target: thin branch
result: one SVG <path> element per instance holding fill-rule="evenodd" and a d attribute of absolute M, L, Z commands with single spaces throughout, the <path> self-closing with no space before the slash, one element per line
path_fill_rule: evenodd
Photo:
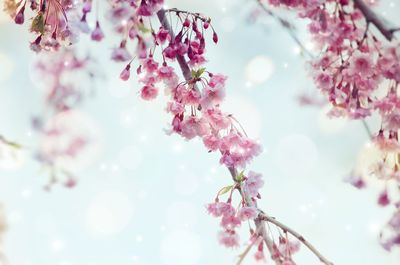
<path fill-rule="evenodd" d="M 260 242 L 261 244 L 262 239 L 263 238 L 259 237 L 258 238 L 249 244 L 246 248 L 243 253 L 239 255 L 239 259 L 237 263 L 235 264 L 237 265 L 241 265 L 253 246 L 258 245 Z"/>
<path fill-rule="evenodd" d="M 261 219 L 265 221 L 273 224 L 280 228 L 285 232 L 287 232 L 296 238 L 304 245 L 313 253 L 319 258 L 321 262 L 327 265 L 334 265 L 334 264 L 325 258 L 315 247 L 300 234 L 286 225 L 277 220 L 273 217 L 271 217 L 262 212 L 259 216 L 260 216 Z"/>
<path fill-rule="evenodd" d="M 195 13 L 183 10 L 182 10 L 175 8 L 170 8 L 172 9 L 167 9 L 164 11 L 168 13 L 172 12 L 175 13 L 179 16 L 180 14 L 184 14 L 193 16 L 198 19 L 199 19 L 204 22 L 210 22 L 211 20 L 211 18 L 208 18 L 204 16 L 199 13 Z"/>
<path fill-rule="evenodd" d="M 16 149 L 21 149 L 23 146 L 15 142 L 11 141 L 7 139 L 2 135 L 0 135 L 0 142 L 4 143 L 4 144 Z"/>
<path fill-rule="evenodd" d="M 365 120 L 361 120 L 362 124 L 370 139 L 373 139 L 374 136 L 369 126 Z"/>
<path fill-rule="evenodd" d="M 258 233 L 264 240 L 271 256 L 272 260 L 278 265 L 282 265 L 282 260 L 280 259 L 280 255 L 274 255 L 274 254 L 276 250 L 275 245 L 273 240 L 267 232 L 266 228 L 265 223 L 261 218 L 256 218 L 254 221 Z M 250 195 L 246 193 L 244 189 L 240 186 L 239 190 L 246 205 L 246 206 L 250 207 L 254 207 L 258 209 L 256 202 L 253 201 Z M 228 168 L 233 180 L 234 180 L 236 183 L 238 174 L 236 169 L 234 168 Z"/>
<path fill-rule="evenodd" d="M 261 9 L 270 16 L 275 19 L 280 23 L 282 27 L 286 29 L 288 33 L 293 40 L 300 48 L 305 54 L 311 58 L 313 58 L 314 57 L 312 53 L 308 50 L 298 37 L 295 32 L 295 28 L 293 24 L 287 20 L 279 16 L 273 12 L 264 5 L 261 0 L 257 0 L 257 2 Z"/>
<path fill-rule="evenodd" d="M 389 42 L 393 39 L 393 34 L 396 30 L 391 29 L 383 19 L 377 14 L 366 4 L 364 0 L 353 0 L 355 8 L 359 9 L 364 16 L 367 22 L 368 23 L 372 23 L 381 33 Z"/>

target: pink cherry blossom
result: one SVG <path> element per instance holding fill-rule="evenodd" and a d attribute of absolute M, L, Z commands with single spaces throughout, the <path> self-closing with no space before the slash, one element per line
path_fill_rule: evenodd
<path fill-rule="evenodd" d="M 163 29 L 165 28 L 160 27 L 159 31 L 157 32 L 156 39 L 160 44 L 164 44 L 166 42 L 171 40 L 171 37 L 168 30 Z"/>
<path fill-rule="evenodd" d="M 241 221 L 237 216 L 233 215 L 224 215 L 221 220 L 221 226 L 225 228 L 226 229 L 233 229 L 241 225 Z"/>
<path fill-rule="evenodd" d="M 238 212 L 238 216 L 241 221 L 244 221 L 254 219 L 257 217 L 257 212 L 258 212 L 256 208 L 254 207 L 242 207 Z"/>
<path fill-rule="evenodd" d="M 158 89 L 151 85 L 145 85 L 141 90 L 141 97 L 145 100 L 151 100 L 157 97 L 158 93 Z"/>
<path fill-rule="evenodd" d="M 255 260 L 259 262 L 264 261 L 266 260 L 264 259 L 266 259 L 263 251 L 261 250 L 257 250 L 255 254 L 254 255 Z"/>
<path fill-rule="evenodd" d="M 220 138 L 215 135 L 210 134 L 203 137 L 203 142 L 204 144 L 209 150 L 214 151 L 218 150 L 220 147 Z"/>
<path fill-rule="evenodd" d="M 168 102 L 166 110 L 171 113 L 175 115 L 177 114 L 181 114 L 183 113 L 185 109 L 184 110 L 184 105 L 178 102 L 174 102 L 176 101 L 172 102 Z"/>
<path fill-rule="evenodd" d="M 235 214 L 235 210 L 230 203 L 220 202 L 215 202 L 207 205 L 207 209 L 208 213 L 215 217 L 228 216 L 232 216 Z"/>
<path fill-rule="evenodd" d="M 282 265 L 294 265 L 294 264 L 291 260 L 285 259 L 282 263 Z"/>
<path fill-rule="evenodd" d="M 214 109 L 209 109 L 204 113 L 205 117 L 209 120 L 210 124 L 213 128 L 213 129 L 218 131 L 220 130 L 227 129 L 231 124 L 232 123 L 229 117 L 229 115 L 225 114 L 222 113 L 220 109 L 216 108 L 212 108 Z"/>
<path fill-rule="evenodd" d="M 95 31 L 92 31 L 91 35 L 91 39 L 95 41 L 100 41 L 104 38 L 104 34 L 101 28 L 100 29 L 100 25 L 98 21 L 96 22 L 96 26 L 94 30 Z"/>
<path fill-rule="evenodd" d="M 385 191 L 381 192 L 378 198 L 378 204 L 383 207 L 384 207 L 390 204 L 390 201 L 387 190 L 383 190 Z"/>
<path fill-rule="evenodd" d="M 244 188 L 252 197 L 256 197 L 259 193 L 259 189 L 263 187 L 264 183 L 261 174 L 253 172 L 254 171 L 249 171 L 247 178 L 244 184 Z"/>
<path fill-rule="evenodd" d="M 124 47 L 121 47 L 113 49 L 112 56 L 111 54 L 111 59 L 117 62 L 125 62 L 130 60 L 131 58 L 131 56 L 127 49 Z"/>
<path fill-rule="evenodd" d="M 185 118 L 182 122 L 181 127 L 181 135 L 188 140 L 189 140 L 197 136 L 201 136 L 200 137 L 204 136 L 208 134 L 210 130 L 209 125 L 205 119 L 203 118 L 199 118 L 195 116 L 190 116 Z"/>
<path fill-rule="evenodd" d="M 220 232 L 219 231 L 218 238 L 220 243 L 225 246 L 231 248 L 240 246 L 239 245 L 239 236 L 235 231 L 229 230 L 225 230 Z"/>
<path fill-rule="evenodd" d="M 130 64 L 128 64 L 123 70 L 120 74 L 120 78 L 124 81 L 127 81 L 130 77 Z"/>
<path fill-rule="evenodd" d="M 361 76 L 366 77 L 371 76 L 373 73 L 373 69 L 374 65 L 370 54 L 366 53 L 363 53 L 358 50 L 356 50 L 351 56 L 350 60 L 349 61 L 350 65 L 349 68 L 349 72 L 352 74 L 357 74 Z"/>

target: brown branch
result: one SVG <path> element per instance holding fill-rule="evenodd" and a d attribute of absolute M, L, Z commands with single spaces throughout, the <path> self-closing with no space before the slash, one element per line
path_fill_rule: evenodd
<path fill-rule="evenodd" d="M 313 253 L 319 258 L 321 262 L 327 265 L 334 265 L 334 264 L 325 258 L 315 247 L 300 234 L 286 225 L 277 220 L 273 217 L 271 217 L 262 212 L 259 216 L 261 217 L 258 217 L 265 221 L 273 224 L 280 228 L 285 232 L 287 232 L 296 238 L 304 245 Z"/>
<path fill-rule="evenodd" d="M 393 39 L 393 34 L 396 30 L 391 29 L 383 20 L 383 19 L 376 14 L 365 2 L 364 0 L 353 0 L 355 8 L 359 9 L 364 16 L 367 22 L 368 23 L 372 23 L 381 33 L 389 42 Z"/>
<path fill-rule="evenodd" d="M 178 17 L 181 14 L 186 14 L 188 16 L 192 16 L 204 22 L 210 22 L 211 20 L 211 19 L 204 16 L 199 13 L 195 13 L 183 10 L 182 10 L 175 8 L 170 8 L 172 9 L 167 9 L 164 11 L 169 13 L 172 12 L 176 14 Z"/>
<path fill-rule="evenodd" d="M 280 256 L 274 254 L 276 251 L 276 247 L 274 241 L 271 237 L 266 228 L 266 222 L 271 223 L 283 230 L 288 232 L 297 238 L 313 252 L 324 264 L 329 265 L 334 265 L 325 258 L 307 241 L 298 233 L 292 229 L 276 220 L 272 218 L 266 218 L 267 216 L 260 210 L 259 216 L 254 221 L 258 235 L 262 237 L 270 253 L 272 258 L 276 265 L 282 265 L 283 261 L 281 260 Z M 190 81 L 192 78 L 191 70 L 184 57 L 178 55 L 177 60 L 183 75 L 186 81 Z M 157 12 L 157 16 L 160 22 L 164 29 L 168 30 L 173 39 L 175 35 L 171 26 L 165 15 L 166 13 L 165 9 L 162 9 Z M 245 202 L 247 206 L 252 206 L 257 207 L 256 202 L 254 202 L 249 194 L 248 194 L 240 187 L 240 191 Z M 237 182 L 238 171 L 233 167 L 228 168 L 234 182 Z"/>
<path fill-rule="evenodd" d="M 174 39 L 175 35 L 173 30 L 166 16 L 166 12 L 165 9 L 162 9 L 157 12 L 157 16 L 160 22 L 164 29 L 168 30 L 172 39 Z M 184 57 L 180 55 L 177 55 L 176 57 L 183 75 L 186 81 L 192 80 L 192 76 L 191 71 Z"/>
<path fill-rule="evenodd" d="M 374 135 L 371 130 L 368 124 L 365 120 L 363 120 L 361 121 L 364 128 L 368 136 L 371 140 L 374 138 Z"/>
<path fill-rule="evenodd" d="M 270 253 L 272 260 L 278 265 L 282 265 L 282 260 L 280 259 L 280 255 L 274 255 L 274 254 L 276 250 L 274 242 L 270 235 L 268 233 L 265 224 L 262 219 L 258 218 L 254 219 L 254 223 L 256 227 L 256 231 L 258 231 L 258 235 L 262 237 Z M 240 192 L 244 201 L 247 206 L 252 207 L 257 207 L 256 203 L 252 200 L 250 195 L 246 193 L 242 187 L 240 187 Z M 235 183 L 237 180 L 238 173 L 236 169 L 234 168 L 228 168 L 228 169 Z"/>

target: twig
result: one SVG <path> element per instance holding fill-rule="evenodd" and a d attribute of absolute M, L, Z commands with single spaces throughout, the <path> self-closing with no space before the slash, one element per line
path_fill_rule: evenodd
<path fill-rule="evenodd" d="M 277 220 L 273 217 L 271 217 L 262 212 L 259 216 L 261 219 L 265 221 L 273 224 L 280 228 L 285 232 L 287 232 L 296 238 L 304 245 L 313 253 L 319 258 L 321 262 L 327 265 L 334 265 L 334 264 L 325 258 L 317 249 L 300 234 L 286 225 Z"/>
<path fill-rule="evenodd" d="M 369 126 L 365 120 L 361 120 L 362 124 L 370 139 L 372 139 L 374 136 L 370 128 L 369 127 Z"/>
<path fill-rule="evenodd" d="M 248 254 L 253 246 L 258 244 L 263 240 L 261 239 L 263 238 L 259 237 L 253 242 L 251 242 L 246 248 L 243 253 L 239 255 L 239 259 L 237 263 L 235 264 L 237 265 L 241 265 L 245 258 Z M 256 233 L 258 233 L 257 231 Z"/>
<path fill-rule="evenodd" d="M 287 20 L 279 16 L 273 12 L 264 5 L 261 0 L 257 0 L 257 2 L 261 9 L 270 16 L 275 19 L 280 23 L 283 28 L 285 28 L 290 36 L 298 46 L 299 46 L 301 50 L 311 58 L 313 58 L 314 57 L 312 53 L 308 50 L 298 37 L 295 32 L 295 28 L 293 24 Z"/>
<path fill-rule="evenodd" d="M 353 0 L 355 8 L 359 9 L 364 16 L 367 22 L 368 23 L 372 23 L 381 33 L 389 42 L 393 39 L 393 34 L 395 30 L 391 29 L 383 20 L 383 19 L 376 14 L 365 2 L 364 0 Z"/>
<path fill-rule="evenodd" d="M 211 18 L 208 18 L 204 16 L 199 13 L 195 13 L 183 10 L 182 10 L 175 8 L 170 8 L 172 9 L 167 9 L 164 11 L 169 13 L 171 12 L 175 13 L 179 16 L 180 14 L 184 14 L 193 16 L 198 19 L 204 22 L 210 22 L 211 20 Z"/>
<path fill-rule="evenodd" d="M 16 149 L 21 149 L 23 146 L 15 142 L 8 140 L 2 135 L 0 135 L 0 142 L 4 143 L 4 144 Z"/>

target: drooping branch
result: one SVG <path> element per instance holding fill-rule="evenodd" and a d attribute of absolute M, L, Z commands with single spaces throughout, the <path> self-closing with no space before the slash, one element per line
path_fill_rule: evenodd
<path fill-rule="evenodd" d="M 255 203 L 253 202 L 248 194 L 246 194 L 245 189 L 241 189 L 241 193 L 247 205 L 250 206 L 257 207 L 259 213 L 258 217 L 255 222 L 262 223 L 263 223 L 264 227 L 265 227 L 264 223 L 259 221 L 264 221 L 270 223 L 271 223 L 278 227 L 285 232 L 287 232 L 296 238 L 304 245 L 314 254 L 318 257 L 321 262 L 327 265 L 333 265 L 333 263 L 331 262 L 326 258 L 309 242 L 300 234 L 293 229 L 284 224 L 276 219 L 276 218 L 266 215 L 263 211 L 259 209 Z M 230 170 L 231 174 L 235 171 Z"/>
<path fill-rule="evenodd" d="M 254 223 L 256 227 L 256 231 L 258 231 L 258 235 L 260 235 L 263 239 L 271 255 L 271 257 L 277 265 L 282 265 L 282 261 L 280 258 L 280 256 L 274 255 L 275 251 L 274 241 L 268 233 L 265 224 L 262 219 L 258 218 L 254 219 Z M 245 190 L 240 187 L 240 192 L 243 199 L 247 207 L 253 207 L 257 208 L 257 207 L 256 203 L 252 200 L 250 195 L 245 192 Z M 238 181 L 237 180 L 238 172 L 235 168 L 228 168 L 234 182 Z"/>
<path fill-rule="evenodd" d="M 259 232 L 260 235 L 262 235 L 265 242 L 269 250 L 273 253 L 273 241 L 268 234 L 266 230 L 265 225 L 262 221 L 256 219 L 255 223 L 256 227 Z M 190 81 L 192 78 L 191 72 L 190 68 L 185 59 L 183 56 L 177 55 L 177 60 L 178 62 L 183 75 L 186 80 L 186 81 Z M 157 12 L 157 16 L 160 22 L 163 27 L 164 28 L 169 31 L 172 38 L 174 38 L 175 35 L 171 26 L 165 15 L 166 13 L 164 9 L 162 9 Z M 229 168 L 229 170 L 231 174 L 233 179 L 236 179 L 237 174 L 237 170 L 234 168 Z M 276 265 L 282 265 L 282 262 L 279 260 L 275 260 Z"/>
<path fill-rule="evenodd" d="M 380 17 L 366 4 L 364 0 L 353 0 L 354 4 L 355 7 L 361 11 L 365 18 L 367 22 L 368 23 L 372 23 L 381 33 L 389 42 L 393 39 L 393 34 L 396 30 L 395 29 L 391 29 L 384 20 Z"/>
<path fill-rule="evenodd" d="M 272 258 L 276 265 L 282 265 L 283 261 L 279 255 L 273 255 L 276 251 L 276 246 L 273 240 L 266 227 L 266 223 L 271 223 L 283 230 L 288 232 L 298 239 L 302 243 L 308 247 L 324 264 L 329 265 L 334 265 L 330 262 L 318 252 L 314 246 L 313 246 L 307 241 L 301 235 L 285 225 L 279 222 L 274 219 L 275 223 L 271 220 L 265 218 L 266 215 L 259 209 L 260 214 L 258 216 L 254 221 L 256 227 L 256 231 L 258 235 L 262 237 L 270 253 Z M 190 67 L 183 56 L 177 55 L 176 57 L 185 80 L 189 82 L 193 78 Z M 160 22 L 164 29 L 168 30 L 173 39 L 175 35 L 171 26 L 169 22 L 166 17 L 166 9 L 162 9 L 157 12 L 157 16 Z M 258 209 L 256 203 L 252 199 L 250 195 L 246 193 L 245 189 L 239 188 L 242 198 L 246 205 L 250 207 L 254 207 Z M 234 182 L 237 182 L 238 170 L 234 167 L 227 167 L 230 173 Z"/>

